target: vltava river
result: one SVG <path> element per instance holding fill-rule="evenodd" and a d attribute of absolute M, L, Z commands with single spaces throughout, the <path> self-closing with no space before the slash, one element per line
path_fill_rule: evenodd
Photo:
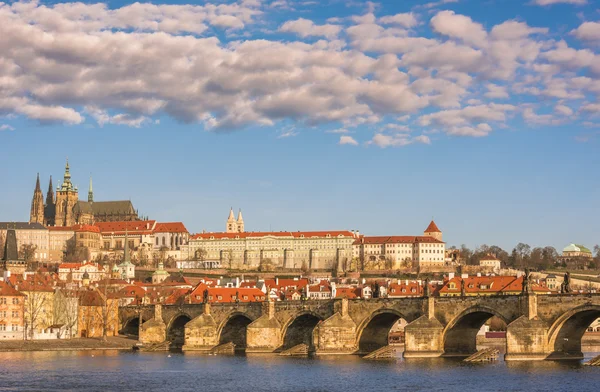
<path fill-rule="evenodd" d="M 243 357 L 205 356 L 191 354 L 157 353 L 135 353 L 111 351 L 83 352 L 34 352 L 0 353 L 0 390 L 31 391 L 65 391 L 69 390 L 106 391 L 175 391 L 180 390 L 220 392 L 226 391 L 243 392 L 278 391 L 379 392 L 405 390 L 410 391 L 561 391 L 597 391 L 600 385 L 600 367 L 590 367 L 575 363 L 542 362 L 474 364 L 468 365 L 451 359 L 414 359 L 389 362 L 370 362 L 354 356 L 329 357 L 312 359 L 280 357 L 272 355 Z M 587 357 L 593 357 L 595 353 L 589 353 Z"/>

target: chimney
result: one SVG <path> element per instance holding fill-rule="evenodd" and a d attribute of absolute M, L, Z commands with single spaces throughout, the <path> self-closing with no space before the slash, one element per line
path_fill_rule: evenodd
<path fill-rule="evenodd" d="M 462 274 L 461 277 L 463 279 L 467 279 L 469 277 L 468 274 Z"/>
<path fill-rule="evenodd" d="M 455 276 L 454 272 L 452 272 L 448 274 L 448 279 L 450 280 L 454 278 Z"/>
<path fill-rule="evenodd" d="M 481 273 L 477 273 L 477 277 L 481 277 Z"/>
<path fill-rule="evenodd" d="M 277 276 L 275 279 L 275 284 L 278 285 L 279 285 L 279 280 Z"/>

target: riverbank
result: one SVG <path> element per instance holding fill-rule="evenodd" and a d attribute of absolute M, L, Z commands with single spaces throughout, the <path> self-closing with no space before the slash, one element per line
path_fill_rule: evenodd
<path fill-rule="evenodd" d="M 96 350 L 130 350 L 138 342 L 132 338 L 120 337 L 108 337 L 106 342 L 99 338 L 82 338 L 66 339 L 23 341 L 24 340 L 0 341 L 0 352 L 25 351 L 73 351 Z"/>

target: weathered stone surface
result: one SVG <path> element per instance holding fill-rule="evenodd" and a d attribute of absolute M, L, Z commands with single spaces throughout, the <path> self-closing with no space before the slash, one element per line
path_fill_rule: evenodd
<path fill-rule="evenodd" d="M 357 334 L 357 325 L 348 315 L 344 317 L 341 313 L 337 313 L 326 320 L 318 324 L 315 330 L 316 350 L 316 354 L 347 354 L 355 352 L 357 348 L 356 338 Z"/>
<path fill-rule="evenodd" d="M 158 307 L 120 307 L 120 320 L 123 325 L 137 316 L 148 321 L 140 326 L 140 338 L 142 342 L 156 343 L 165 340 L 167 333 L 165 325 L 169 326 L 169 336 L 183 335 L 185 316 L 196 321 L 203 320 L 203 324 L 187 323 L 185 348 L 214 346 L 231 341 L 237 346 L 243 346 L 244 340 L 234 338 L 245 332 L 249 352 L 272 352 L 283 347 L 304 343 L 319 353 L 356 353 L 380 347 L 387 344 L 387 334 L 392 324 L 401 317 L 409 323 L 405 330 L 406 344 L 405 356 L 464 355 L 476 351 L 476 332 L 489 317 L 497 316 L 509 326 L 507 337 L 507 359 L 575 358 L 581 355 L 581 337 L 590 323 L 600 316 L 600 294 L 538 295 L 525 295 L 380 299 L 360 300 L 288 301 L 265 303 L 214 304 L 209 309 L 211 318 L 198 318 L 205 313 L 203 304 L 187 304 Z"/>
<path fill-rule="evenodd" d="M 276 318 L 269 318 L 268 314 L 259 318 L 250 324 L 247 328 L 247 334 L 246 343 L 247 345 L 246 352 L 253 353 L 260 353 L 273 352 L 281 346 L 282 342 L 282 326 Z"/>
<path fill-rule="evenodd" d="M 162 319 L 153 318 L 142 324 L 140 328 L 139 341 L 143 344 L 151 344 L 164 342 L 166 338 L 166 325 Z"/>
<path fill-rule="evenodd" d="M 524 315 L 519 318 L 508 325 L 506 334 L 507 342 L 505 360 L 536 360 L 545 359 L 549 353 L 547 347 L 547 335 L 548 327 L 546 323 L 538 318 L 530 319 Z"/>
<path fill-rule="evenodd" d="M 444 328 L 440 322 L 435 318 L 429 318 L 424 315 L 406 326 L 405 329 L 405 347 L 404 358 L 417 357 L 437 357 L 443 355 L 443 334 Z"/>
<path fill-rule="evenodd" d="M 185 343 L 181 350 L 188 351 L 209 351 L 219 344 L 219 335 L 217 329 L 217 325 L 211 314 L 202 314 L 186 324 L 185 327 Z"/>

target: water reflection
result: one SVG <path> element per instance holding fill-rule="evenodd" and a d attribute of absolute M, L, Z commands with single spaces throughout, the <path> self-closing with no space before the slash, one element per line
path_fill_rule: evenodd
<path fill-rule="evenodd" d="M 475 364 L 464 363 L 457 359 L 443 358 L 401 359 L 386 361 L 368 361 L 355 356 L 321 356 L 313 358 L 293 358 L 274 355 L 224 356 L 208 356 L 195 353 L 137 353 L 113 351 L 83 351 L 79 352 L 18 352 L 0 353 L 0 390 L 119 390 L 136 391 L 193 390 L 240 391 L 249 389 L 253 392 L 268 391 L 352 391 L 365 389 L 427 391 L 450 390 L 520 391 L 573 390 L 582 391 L 595 389 L 600 381 L 600 368 L 582 366 L 580 362 L 505 362 L 501 360 L 493 363 Z M 590 352 L 585 355 L 590 358 L 596 354 Z"/>

